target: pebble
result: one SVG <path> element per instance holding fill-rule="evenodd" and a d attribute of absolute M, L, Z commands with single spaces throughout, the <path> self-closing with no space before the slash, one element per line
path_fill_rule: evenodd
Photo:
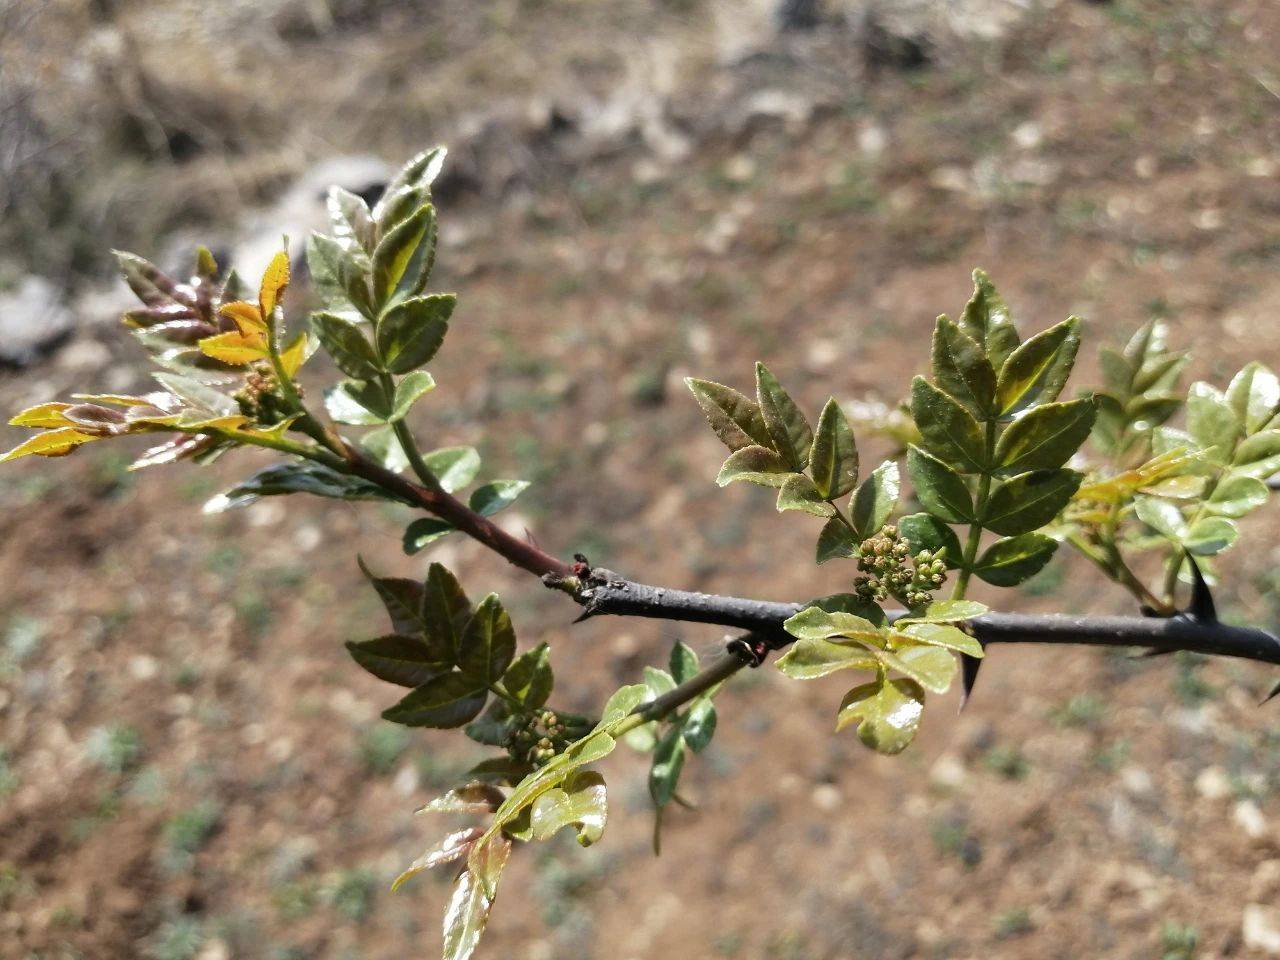
<path fill-rule="evenodd" d="M 1280 908 L 1268 905 L 1254 903 L 1245 906 L 1242 917 L 1242 935 L 1245 946 L 1261 950 L 1271 955 L 1280 955 Z"/>
<path fill-rule="evenodd" d="M 1266 835 L 1268 831 L 1268 825 L 1266 819 L 1256 803 L 1250 798 L 1237 803 L 1234 809 L 1233 818 L 1237 823 L 1251 839 L 1258 839 Z"/>
<path fill-rule="evenodd" d="M 1232 788 L 1230 781 L 1226 773 L 1221 767 L 1211 766 L 1202 770 L 1195 780 L 1195 786 L 1198 793 L 1206 799 L 1221 799 L 1230 795 Z"/>

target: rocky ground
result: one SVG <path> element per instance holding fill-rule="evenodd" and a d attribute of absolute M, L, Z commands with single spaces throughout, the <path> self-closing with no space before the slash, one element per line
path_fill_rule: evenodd
<path fill-rule="evenodd" d="M 460 292 L 460 310 L 415 426 L 430 445 L 478 444 L 492 474 L 536 481 L 509 519 L 561 555 L 577 551 L 646 581 L 789 600 L 842 589 L 851 571 L 810 564 L 816 522 L 774 513 L 766 492 L 713 486 L 720 451 L 679 380 L 692 373 L 746 386 L 752 360 L 765 359 L 812 411 L 827 397 L 895 401 L 925 360 L 933 316 L 964 304 L 971 267 L 985 266 L 1028 329 L 1080 313 L 1093 345 L 1162 315 L 1194 358 L 1192 375 L 1220 382 L 1251 358 L 1280 366 L 1280 14 L 1264 0 L 918 4 L 871 16 L 860 4 L 827 4 L 815 28 L 777 32 L 773 9 L 706 2 L 350 4 L 64 3 L 28 17 L 6 7 L 0 78 L 42 80 L 19 100 L 44 123 L 23 133 L 51 162 L 6 167 L 0 409 L 84 388 L 141 388 L 146 369 L 112 318 L 121 301 L 91 250 L 122 243 L 170 263 L 201 233 L 249 263 L 284 231 L 297 239 L 316 215 L 316 178 L 366 179 L 430 141 L 451 142 L 455 158 L 438 196 L 445 220 L 438 286 Z M 373 958 L 435 955 L 446 884 L 426 879 L 391 896 L 388 882 L 440 829 L 411 814 L 482 754 L 459 736 L 401 730 L 377 719 L 396 691 L 358 671 L 340 644 L 382 631 L 381 615 L 353 560 L 405 576 L 446 561 L 473 593 L 502 592 L 524 643 L 550 640 L 567 706 L 589 708 L 680 639 L 710 653 L 716 630 L 625 622 L 569 623 L 573 609 L 470 543 L 445 541 L 419 558 L 400 554 L 404 512 L 291 498 L 206 518 L 199 505 L 260 461 L 242 453 L 211 466 L 125 472 L 133 453 L 101 444 L 65 461 L 5 466 L 0 509 L 0 955 L 27 958 Z M 830 726 L 841 688 L 755 671 L 723 691 L 717 741 L 684 775 L 697 811 L 673 811 L 654 859 L 643 759 L 621 752 L 606 763 L 613 815 L 603 843 L 587 851 L 567 842 L 513 862 L 482 957 L 1033 958 L 1264 957 L 1280 951 L 1280 720 L 1259 701 L 1277 677 L 1256 665 L 1026 648 L 995 650 L 967 711 L 933 703 L 921 739 L 900 758 L 878 758 Z M 1233 619 L 1277 625 L 1275 518 L 1255 519 L 1225 567 L 1218 605 Z M 1068 557 L 999 604 L 1029 610 L 1130 612 L 1125 597 Z M 1078 383 L 1091 382 L 1094 352 L 1087 347 Z"/>

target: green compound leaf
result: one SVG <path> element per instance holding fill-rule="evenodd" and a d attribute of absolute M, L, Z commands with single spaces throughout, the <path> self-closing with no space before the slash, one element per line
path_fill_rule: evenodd
<path fill-rule="evenodd" d="M 1007 306 L 985 272 L 979 269 L 973 271 L 974 291 L 961 316 L 960 327 L 974 342 L 982 345 L 994 370 L 998 371 L 1020 342 Z"/>
<path fill-rule="evenodd" d="M 1135 502 L 1135 512 L 1138 519 L 1166 538 L 1176 543 L 1182 543 L 1187 534 L 1187 525 L 1181 509 L 1176 505 L 1166 500 L 1153 497 L 1136 497 Z"/>
<path fill-rule="evenodd" d="M 908 448 L 907 467 L 917 497 L 929 513 L 948 523 L 967 523 L 973 518 L 973 504 L 970 492 L 964 480 L 948 465 L 915 446 Z"/>
<path fill-rule="evenodd" d="M 435 236 L 435 209 L 429 202 L 420 206 L 407 217 L 385 233 L 377 244 L 371 259 L 374 303 L 380 305 L 390 302 L 394 293 L 401 297 L 416 289 L 421 289 L 420 282 L 425 284 L 424 269 L 434 258 Z"/>
<path fill-rule="evenodd" d="M 352 377 L 362 380 L 377 378 L 379 366 L 373 347 L 356 324 L 334 313 L 319 312 L 312 314 L 311 321 L 313 331 L 326 351 L 340 370 Z"/>
<path fill-rule="evenodd" d="M 1063 403 L 1048 403 L 1035 407 L 1008 427 L 1000 438 L 996 451 L 996 462 L 999 470 L 1008 475 L 1034 470 L 1055 469 L 1065 464 L 1089 436 L 1098 410 L 1092 396 Z"/>
<path fill-rule="evenodd" d="M 218 513 L 226 510 L 251 504 L 261 497 L 303 493 L 335 499 L 350 500 L 386 500 L 394 502 L 404 502 L 373 483 L 335 471 L 321 464 L 309 463 L 284 463 L 265 468 L 207 502 L 203 509 L 205 513 Z"/>
<path fill-rule="evenodd" d="M 501 678 L 514 656 L 516 637 L 509 617 L 496 594 L 491 593 L 481 601 L 461 637 L 458 652 L 458 664 L 463 675 L 486 687 Z"/>
<path fill-rule="evenodd" d="M 1205 517 L 1192 524 L 1186 534 L 1182 542 L 1187 552 L 1199 556 L 1213 556 L 1232 546 L 1238 537 L 1238 527 L 1234 521 L 1223 517 Z"/>
<path fill-rule="evenodd" d="M 935 646 L 961 653 L 980 659 L 984 657 L 985 652 L 981 644 L 973 637 L 951 624 L 927 622 L 914 622 L 901 627 L 900 635 L 918 643 Z"/>
<path fill-rule="evenodd" d="M 923 444 L 935 457 L 955 465 L 963 472 L 979 472 L 985 468 L 984 440 L 981 429 L 971 413 L 957 401 L 921 377 L 913 379 L 911 402 L 912 416 L 922 436 Z"/>
<path fill-rule="evenodd" d="M 837 517 L 833 517 L 824 524 L 817 541 L 815 561 L 819 564 L 838 558 L 849 558 L 855 556 L 859 542 L 843 521 Z"/>
<path fill-rule="evenodd" d="M 776 507 L 779 512 L 798 510 L 823 518 L 834 517 L 835 511 L 831 504 L 827 503 L 811 480 L 805 474 L 791 474 L 786 480 L 779 491 Z"/>
<path fill-rule="evenodd" d="M 498 880 L 513 843 L 505 837 L 498 837 L 477 850 L 474 844 L 468 856 L 468 869 L 463 870 L 457 880 L 444 916 L 443 932 L 444 936 L 443 960 L 468 960 L 472 955 L 486 926 L 496 892 Z"/>
<path fill-rule="evenodd" d="M 845 415 L 834 398 L 830 398 L 821 412 L 810 457 L 810 470 L 814 484 L 823 499 L 832 500 L 844 495 L 853 489 L 857 480 L 859 464 L 853 432 Z"/>
<path fill-rule="evenodd" d="M 757 445 L 748 445 L 735 450 L 726 460 L 721 469 L 716 481 L 719 486 L 723 487 L 734 481 L 740 480 L 771 487 L 781 487 L 787 479 L 795 474 L 782 456 L 771 449 Z"/>
<path fill-rule="evenodd" d="M 502 676 L 502 683 L 507 692 L 518 699 L 529 709 L 540 709 L 549 698 L 554 686 L 554 677 L 549 658 L 549 644 L 545 642 L 522 654 L 513 661 Z"/>
<path fill-rule="evenodd" d="M 530 485 L 530 481 L 514 480 L 496 480 L 473 491 L 469 499 L 470 509 L 484 516 L 490 516 L 512 504 Z"/>
<path fill-rule="evenodd" d="M 978 559 L 973 572 L 985 582 L 1001 587 L 1012 587 L 1024 582 L 1034 576 L 1050 561 L 1058 546 L 1057 541 L 1038 533 L 1026 533 L 1018 536 L 1003 538 L 991 544 Z"/>
<path fill-rule="evenodd" d="M 897 621 L 899 623 L 954 623 L 966 621 L 983 615 L 988 612 L 988 607 L 980 602 L 969 600 L 940 600 L 929 604 L 925 611 Z"/>
<path fill-rule="evenodd" d="M 431 544 L 441 539 L 456 530 L 454 526 L 446 521 L 432 517 L 424 517 L 413 521 L 407 526 L 402 537 L 402 547 L 405 554 L 411 556 L 421 551 Z"/>
<path fill-rule="evenodd" d="M 918 683 L 908 679 L 882 679 L 858 686 L 849 691 L 842 700 L 837 716 L 837 731 L 856 723 L 859 738 L 865 745 L 882 754 L 891 755 L 900 753 L 910 744 L 917 732 L 925 701 L 925 692 Z"/>
<path fill-rule="evenodd" d="M 472 615 L 472 606 L 460 583 L 451 571 L 440 563 L 431 563 L 422 592 L 422 617 L 428 642 L 434 648 L 453 651 L 455 663 L 462 643 L 462 635 Z"/>
<path fill-rule="evenodd" d="M 655 748 L 648 781 L 650 794 L 655 806 L 660 808 L 666 806 L 673 798 L 684 763 L 686 750 L 686 745 L 681 727 L 674 724 L 659 740 Z"/>
<path fill-rule="evenodd" d="M 987 419 L 993 412 L 996 376 L 983 347 L 969 336 L 953 321 L 944 315 L 938 318 L 932 341 L 932 364 L 934 378 L 942 390 L 958 400 L 967 407 L 980 419 Z"/>
<path fill-rule="evenodd" d="M 308 268 L 314 285 L 323 303 L 334 309 L 342 309 L 348 303 L 366 318 L 372 318 L 374 314 L 368 283 L 369 259 L 361 251 L 351 248 L 334 238 L 313 232 L 308 239 L 306 252 Z"/>
<path fill-rule="evenodd" d="M 1271 421 L 1280 407 L 1280 382 L 1272 371 L 1260 363 L 1255 361 L 1246 365 L 1232 380 L 1226 391 L 1226 399 L 1247 434 L 1257 433 Z"/>
<path fill-rule="evenodd" d="M 900 493 L 900 480 L 898 464 L 890 459 L 884 462 L 856 488 L 851 499 L 849 508 L 851 521 L 860 539 L 867 539 L 885 525 L 897 505 Z"/>
<path fill-rule="evenodd" d="M 450 293 L 423 297 L 414 297 L 391 307 L 377 323 L 377 344 L 387 371 L 396 374 L 409 373 L 431 360 L 439 349 L 447 332 L 450 318 L 456 305 L 456 297 Z"/>
<path fill-rule="evenodd" d="M 1264 480 L 1280 472 L 1280 430 L 1269 429 L 1245 438 L 1237 447 L 1232 460 L 1234 472 Z"/>
<path fill-rule="evenodd" d="M 399 702 L 382 713 L 382 717 L 388 721 L 405 725 L 448 729 L 462 726 L 475 718 L 484 706 L 489 691 L 474 678 L 458 673 L 446 673 L 431 679 L 408 694 Z"/>
<path fill-rule="evenodd" d="M 345 646 L 357 664 L 378 678 L 405 687 L 420 686 L 451 667 L 451 657 L 442 651 L 430 649 L 418 636 L 389 635 L 369 640 L 347 642 Z"/>
<path fill-rule="evenodd" d="M 355 425 L 381 425 L 387 423 L 393 408 L 393 403 L 380 381 L 376 380 L 345 380 L 325 392 L 324 400 L 326 410 L 337 423 Z"/>
<path fill-rule="evenodd" d="M 990 498 L 985 517 L 980 518 L 986 528 L 1005 536 L 1013 536 L 1033 531 L 1051 522 L 1066 505 L 1081 483 L 1082 475 L 1076 471 L 1061 469 L 1049 471 L 1036 471 L 1015 476 L 997 488 Z"/>
<path fill-rule="evenodd" d="M 566 777 L 563 787 L 555 787 L 539 796 L 530 807 L 530 832 L 534 840 L 548 840 L 563 828 L 571 826 L 575 829 L 578 843 L 585 848 L 600 840 L 604 830 L 608 812 L 605 782 L 601 774 L 593 770 L 577 770 Z"/>
<path fill-rule="evenodd" d="M 717 716 L 713 701 L 709 697 L 703 696 L 694 701 L 683 721 L 682 727 L 683 737 L 690 750 L 696 753 L 703 751 L 710 743 L 717 727 Z"/>
<path fill-rule="evenodd" d="M 686 377 L 686 382 L 716 435 L 734 452 L 754 444 L 772 450 L 773 442 L 763 420 L 758 403 L 729 387 L 709 381 Z"/>
<path fill-rule="evenodd" d="M 1264 504 L 1269 497 L 1269 489 L 1265 483 L 1256 478 L 1240 474 L 1231 474 L 1220 480 L 1205 504 L 1206 509 L 1219 516 L 1234 518 L 1241 517 Z"/>
<path fill-rule="evenodd" d="M 1238 442 L 1243 438 L 1244 430 L 1243 424 L 1220 391 L 1211 385 L 1203 382 L 1196 382 L 1190 389 L 1187 400 L 1187 429 L 1194 440 L 1216 461 L 1225 462 L 1233 453 Z"/>
<path fill-rule="evenodd" d="M 927 690 L 937 693 L 945 693 L 956 673 L 957 662 L 953 654 L 946 648 L 929 644 L 899 642 L 894 650 L 879 650 L 874 653 L 884 666 L 901 673 L 920 683 Z"/>
<path fill-rule="evenodd" d="M 853 642 L 837 643 L 830 640 L 805 638 L 797 641 L 776 663 L 777 669 L 791 679 L 816 679 L 844 669 L 874 670 L 878 668 L 879 662 L 865 646 Z"/>
<path fill-rule="evenodd" d="M 1015 413 L 1033 404 L 1053 401 L 1062 390 L 1074 364 L 1080 341 L 1080 319 L 1071 317 L 1026 341 L 1013 352 L 1000 370 L 997 387 L 997 405 L 1002 415 Z"/>
<path fill-rule="evenodd" d="M 764 423 L 774 447 L 794 470 L 800 471 L 807 467 L 813 442 L 812 430 L 806 418 L 778 381 L 761 362 L 756 364 L 758 402 Z"/>
<path fill-rule="evenodd" d="M 785 631 L 799 639 L 825 639 L 833 637 L 851 638 L 875 645 L 883 645 L 883 635 L 878 625 L 866 617 L 841 609 L 826 609 L 837 605 L 831 603 L 838 598 L 826 598 L 821 607 L 816 604 L 807 607 L 786 620 L 783 625 Z M 854 609 L 861 609 L 864 605 L 860 600 Z M 839 595 L 840 599 L 853 595 Z"/>
<path fill-rule="evenodd" d="M 953 569 L 959 566 L 963 555 L 959 539 L 953 530 L 939 519 L 927 513 L 918 513 L 901 518 L 897 523 L 899 534 L 909 542 L 913 553 L 923 550 L 934 552 L 940 549 L 944 549 L 944 559 L 948 566 Z"/>
<path fill-rule="evenodd" d="M 669 660 L 669 671 L 676 683 L 682 683 L 692 678 L 699 670 L 699 659 L 697 653 L 682 641 L 676 641 L 673 645 Z"/>
<path fill-rule="evenodd" d="M 424 455 L 423 460 L 446 492 L 452 493 L 470 484 L 474 479 L 481 465 L 480 455 L 474 447 L 459 446 L 436 449 Z"/>

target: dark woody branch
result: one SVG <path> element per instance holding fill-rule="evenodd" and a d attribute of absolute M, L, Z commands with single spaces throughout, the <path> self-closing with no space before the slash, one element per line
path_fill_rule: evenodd
<path fill-rule="evenodd" d="M 1181 615 L 1170 618 L 992 613 L 968 621 L 971 632 L 984 646 L 997 643 L 1043 643 L 1145 648 L 1156 654 L 1183 651 L 1240 658 L 1280 665 L 1280 639 L 1261 629 L 1235 626 Z M 584 607 L 584 617 L 607 615 L 634 616 L 718 625 L 751 631 L 772 650 L 788 645 L 793 640 L 782 628 L 782 622 L 803 608 L 798 604 L 705 594 L 635 583 L 606 570 L 597 569 L 582 577 L 543 579 L 548 585 L 567 591 Z"/>

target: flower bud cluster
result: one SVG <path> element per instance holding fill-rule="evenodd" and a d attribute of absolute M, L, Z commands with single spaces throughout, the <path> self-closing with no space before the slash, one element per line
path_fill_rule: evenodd
<path fill-rule="evenodd" d="M 275 373 L 267 363 L 259 363 L 250 368 L 245 377 L 244 386 L 232 395 L 243 414 L 262 426 L 270 426 L 279 423 L 288 416 L 287 407 L 279 390 Z"/>
<path fill-rule="evenodd" d="M 528 762 L 536 768 L 544 765 L 569 744 L 566 734 L 566 725 L 552 710 L 540 710 L 517 718 L 504 746 L 513 759 Z"/>
<path fill-rule="evenodd" d="M 912 609 L 925 606 L 931 601 L 933 592 L 942 586 L 946 578 L 946 566 L 941 548 L 935 551 L 922 550 L 912 555 L 911 546 L 894 525 L 886 525 L 876 534 L 862 542 L 859 548 L 858 569 L 862 575 L 854 580 L 855 591 L 860 598 L 869 602 L 884 603 L 892 597 Z"/>

